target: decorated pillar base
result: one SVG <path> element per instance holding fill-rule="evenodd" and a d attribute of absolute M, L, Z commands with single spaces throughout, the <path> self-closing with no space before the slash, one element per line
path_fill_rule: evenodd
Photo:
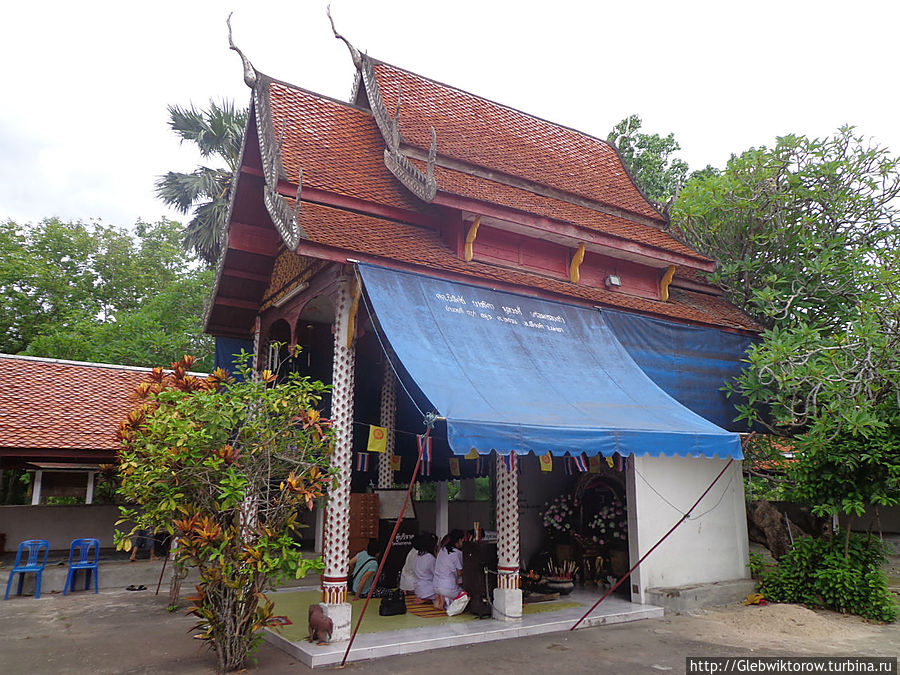
<path fill-rule="evenodd" d="M 341 603 L 335 604 L 320 603 L 325 615 L 331 619 L 333 623 L 333 630 L 331 638 L 331 642 L 347 641 L 351 638 L 352 625 L 351 627 L 352 604 L 345 602 Z"/>
<path fill-rule="evenodd" d="M 522 619 L 522 593 L 521 589 L 509 589 L 497 587 L 493 592 L 493 601 L 492 618 L 498 620 L 510 621 Z"/>

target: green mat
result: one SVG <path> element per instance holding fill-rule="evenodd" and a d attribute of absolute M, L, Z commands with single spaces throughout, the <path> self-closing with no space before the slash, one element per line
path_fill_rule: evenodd
<path fill-rule="evenodd" d="M 321 602 L 321 592 L 319 590 L 275 593 L 268 596 L 274 603 L 274 616 L 286 616 L 294 623 L 276 628 L 280 635 L 291 641 L 300 641 L 308 638 L 307 618 L 309 604 Z M 410 629 L 479 620 L 474 615 L 466 613 L 452 617 L 430 618 L 420 617 L 408 612 L 403 615 L 383 617 L 378 614 L 381 599 L 372 599 L 359 629 L 359 633 L 369 633 Z M 557 600 L 553 601 L 524 605 L 523 614 L 528 615 L 582 606 L 581 603 Z M 352 613 L 351 628 L 355 628 L 365 600 L 352 601 Z"/>

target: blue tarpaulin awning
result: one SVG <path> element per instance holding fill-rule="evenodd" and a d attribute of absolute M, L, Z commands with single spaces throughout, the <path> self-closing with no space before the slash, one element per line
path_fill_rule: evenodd
<path fill-rule="evenodd" d="M 439 415 L 446 418 L 449 445 L 455 454 L 500 452 L 605 455 L 647 454 L 668 456 L 742 458 L 739 437 L 700 417 L 660 389 L 639 367 L 615 337 L 601 311 L 359 263 L 359 269 L 370 304 L 382 332 L 400 362 Z"/>

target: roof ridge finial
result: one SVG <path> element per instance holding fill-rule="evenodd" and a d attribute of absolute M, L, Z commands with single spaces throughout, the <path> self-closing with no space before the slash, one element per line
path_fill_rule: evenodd
<path fill-rule="evenodd" d="M 326 10 L 327 15 L 331 24 L 332 30 L 335 38 L 342 40 L 345 43 L 349 50 L 354 64 L 357 69 L 361 68 L 362 58 L 358 49 L 355 48 L 347 39 L 337 32 L 330 10 L 330 4 L 328 4 Z"/>
<path fill-rule="evenodd" d="M 257 73 L 251 62 L 244 54 L 234 43 L 232 39 L 232 30 L 230 22 L 233 12 L 230 12 L 226 21 L 228 29 L 228 34 L 229 48 L 237 52 L 242 60 L 244 73 L 244 80 L 246 85 L 252 89 L 257 84 Z"/>

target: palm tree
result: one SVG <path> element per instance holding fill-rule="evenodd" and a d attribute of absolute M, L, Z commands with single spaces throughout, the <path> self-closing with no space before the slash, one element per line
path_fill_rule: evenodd
<path fill-rule="evenodd" d="M 220 254 L 220 239 L 226 225 L 233 175 L 237 169 L 247 115 L 247 110 L 236 110 L 232 102 L 224 101 L 220 105 L 211 99 L 208 109 L 183 108 L 179 106 L 168 106 L 170 128 L 184 141 L 195 143 L 203 158 L 216 157 L 223 161 L 227 168 L 215 168 L 200 166 L 191 173 L 169 172 L 156 181 L 156 194 L 165 203 L 186 214 L 193 208 L 193 216 L 184 229 L 182 243 L 186 250 L 192 250 L 208 264 L 215 265 Z"/>

